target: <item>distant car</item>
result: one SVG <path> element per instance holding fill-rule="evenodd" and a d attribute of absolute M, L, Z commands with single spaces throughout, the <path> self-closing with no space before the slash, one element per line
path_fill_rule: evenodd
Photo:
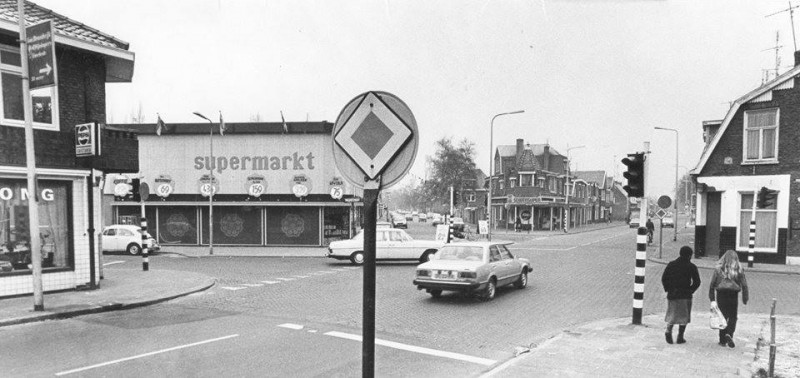
<path fill-rule="evenodd" d="M 392 216 L 391 227 L 396 228 L 402 228 L 407 229 L 407 222 L 406 218 L 402 215 L 394 215 L 396 216 Z"/>
<path fill-rule="evenodd" d="M 418 266 L 413 284 L 420 290 L 425 290 L 435 298 L 440 297 L 443 291 L 452 291 L 467 294 L 478 293 L 484 300 L 490 300 L 494 298 L 497 287 L 512 284 L 521 289 L 527 286 L 529 273 L 533 271 L 529 260 L 515 257 L 507 247 L 512 242 L 497 242 L 479 241 L 477 242 L 462 242 L 444 245 L 431 260 Z"/>
<path fill-rule="evenodd" d="M 413 221 L 413 217 L 412 213 L 405 213 L 405 215 L 404 216 L 407 221 Z"/>
<path fill-rule="evenodd" d="M 441 214 L 433 213 L 431 214 L 428 215 L 428 216 L 431 220 L 432 225 L 435 226 L 436 226 L 443 223 L 443 217 Z"/>
<path fill-rule="evenodd" d="M 139 255 L 142 251 L 142 232 L 140 227 L 133 225 L 113 225 L 104 228 L 101 236 L 103 252 L 114 251 L 124 251 L 133 255 Z M 145 232 L 148 240 L 148 252 L 156 252 L 160 250 L 160 246 L 150 234 Z"/>
<path fill-rule="evenodd" d="M 384 221 L 377 221 L 376 224 L 376 228 L 391 228 L 393 227 L 392 223 Z"/>
<path fill-rule="evenodd" d="M 421 222 L 427 222 L 427 214 L 425 213 L 419 213 L 418 216 L 418 220 Z"/>
<path fill-rule="evenodd" d="M 376 233 L 376 260 L 413 260 L 421 262 L 427 261 L 446 243 L 432 240 L 414 240 L 405 231 L 397 229 L 377 228 Z M 363 240 L 364 235 L 363 230 L 351 239 L 331 242 L 328 248 L 327 257 L 339 260 L 350 260 L 353 264 L 360 265 L 364 263 Z"/>
<path fill-rule="evenodd" d="M 661 225 L 662 223 L 662 227 L 667 228 L 673 228 L 675 227 L 674 218 L 671 216 L 665 216 L 662 220 Z"/>

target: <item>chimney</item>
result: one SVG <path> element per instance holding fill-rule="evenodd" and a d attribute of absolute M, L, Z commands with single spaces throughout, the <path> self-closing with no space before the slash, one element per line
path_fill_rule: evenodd
<path fill-rule="evenodd" d="M 522 139 L 516 139 L 516 160 L 518 161 L 522 156 L 524 148 L 524 140 Z"/>
<path fill-rule="evenodd" d="M 795 51 L 794 54 L 794 65 L 796 66 L 800 65 L 800 51 Z"/>
<path fill-rule="evenodd" d="M 549 163 L 550 157 L 549 144 L 545 144 L 543 150 L 543 169 L 549 171 L 550 171 L 550 167 Z"/>

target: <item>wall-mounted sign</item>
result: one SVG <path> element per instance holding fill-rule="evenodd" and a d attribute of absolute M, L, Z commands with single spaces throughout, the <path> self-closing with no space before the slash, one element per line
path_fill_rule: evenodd
<path fill-rule="evenodd" d="M 174 192 L 174 182 L 171 176 L 162 174 L 155 178 L 155 194 L 160 197 L 165 198 Z"/>
<path fill-rule="evenodd" d="M 112 180 L 114 191 L 114 195 L 118 197 L 124 197 L 131 193 L 132 189 L 131 180 L 129 177 L 122 175 L 118 175 Z"/>
<path fill-rule="evenodd" d="M 248 195 L 258 198 L 259 197 L 266 192 L 267 186 L 266 178 L 262 175 L 257 174 L 253 174 L 248 176 L 245 184 Z"/>
<path fill-rule="evenodd" d="M 292 193 L 298 198 L 306 196 L 311 192 L 312 188 L 312 182 L 310 178 L 304 174 L 297 174 L 299 175 L 294 175 L 290 185 Z"/>
<path fill-rule="evenodd" d="M 521 219 L 526 221 L 530 220 L 531 216 L 531 212 L 528 210 L 523 210 L 520 214 Z"/>
<path fill-rule="evenodd" d="M 342 198 L 344 193 L 344 188 L 343 190 L 344 184 L 342 178 L 338 177 L 333 177 L 329 183 L 329 188 L 330 194 L 332 198 L 338 200 Z"/>
<path fill-rule="evenodd" d="M 75 139 L 76 157 L 100 155 L 100 140 L 99 136 L 100 134 L 96 123 L 87 123 L 75 125 Z"/>
<path fill-rule="evenodd" d="M 207 197 L 211 196 L 215 194 L 219 191 L 219 183 L 217 177 L 206 174 L 200 177 L 198 181 L 198 187 L 199 191 L 202 196 Z"/>

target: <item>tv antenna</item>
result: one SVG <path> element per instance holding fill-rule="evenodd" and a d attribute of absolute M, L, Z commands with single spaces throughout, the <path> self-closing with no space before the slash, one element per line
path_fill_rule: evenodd
<path fill-rule="evenodd" d="M 796 37 L 794 27 L 793 17 L 794 9 L 798 8 L 799 6 L 792 6 L 792 4 L 790 0 L 789 2 L 789 7 L 786 9 L 773 13 L 769 15 L 765 16 L 765 18 L 785 12 L 789 11 L 792 33 L 793 37 L 794 51 L 797 51 Z"/>
<path fill-rule="evenodd" d="M 770 81 L 770 71 L 774 70 L 776 79 L 779 75 L 779 71 L 781 62 L 780 53 L 780 49 L 784 46 L 779 44 L 780 39 L 779 32 L 780 31 L 776 31 L 776 35 L 775 46 L 773 47 L 762 50 L 762 52 L 771 50 L 775 50 L 775 69 L 763 69 L 764 75 L 762 79 L 762 84 L 766 83 L 766 82 Z"/>

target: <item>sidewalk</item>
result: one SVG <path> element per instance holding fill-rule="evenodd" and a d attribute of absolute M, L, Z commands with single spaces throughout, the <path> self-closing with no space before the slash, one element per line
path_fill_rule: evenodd
<path fill-rule="evenodd" d="M 71 291 L 44 294 L 44 311 L 33 311 L 34 303 L 32 295 L 4 299 L 0 299 L 0 327 L 39 321 L 66 318 L 93 313 L 127 309 L 154 304 L 208 289 L 216 283 L 213 278 L 199 274 L 187 272 L 167 270 L 151 270 L 146 272 L 139 270 L 104 268 L 104 279 L 100 281 L 100 288 L 95 290 Z"/>

